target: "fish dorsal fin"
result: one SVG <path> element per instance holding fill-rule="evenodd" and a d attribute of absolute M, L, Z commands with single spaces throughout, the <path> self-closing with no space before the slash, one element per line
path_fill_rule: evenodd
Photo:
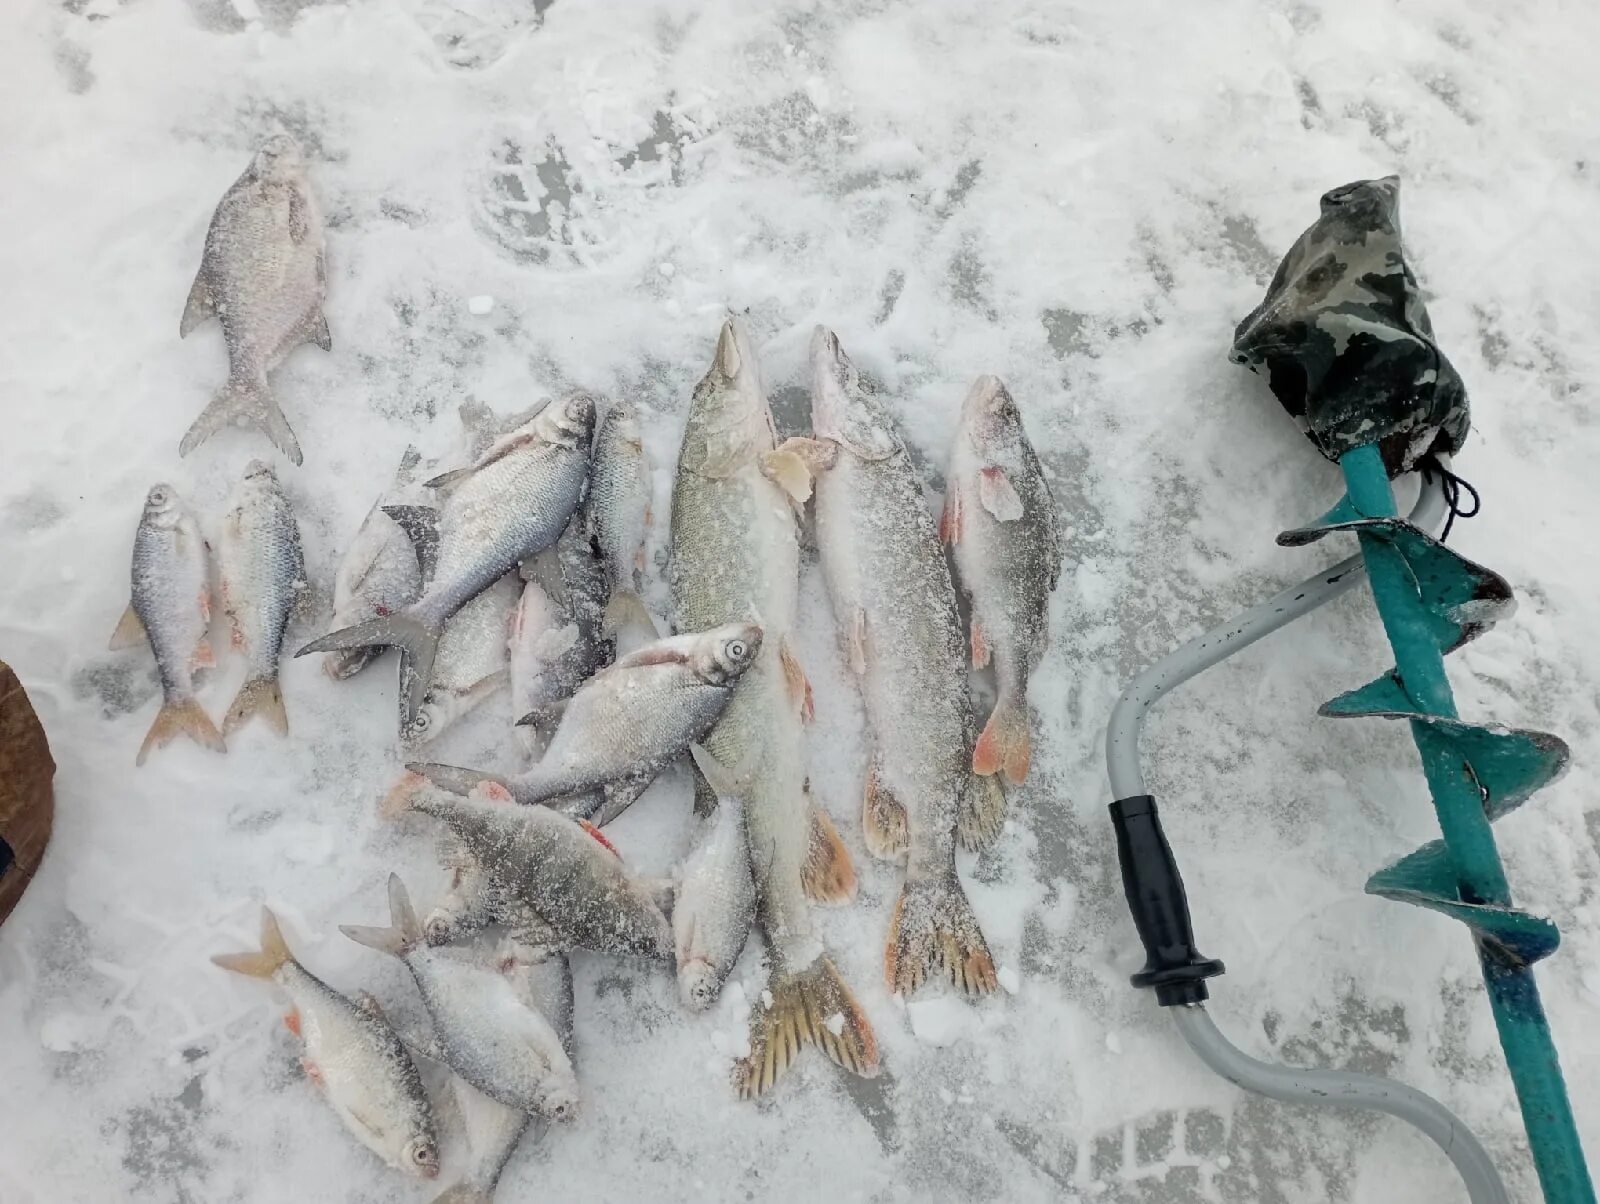
<path fill-rule="evenodd" d="M 539 435 L 524 424 L 496 440 L 473 464 L 435 476 L 424 483 L 429 488 L 445 488 L 459 483 L 466 478 L 496 462 L 518 449 L 539 441 Z"/>
<path fill-rule="evenodd" d="M 439 541 L 438 523 L 439 511 L 433 507 L 409 505 L 387 505 L 382 507 L 384 513 L 399 525 L 411 541 L 418 563 L 420 573 L 425 584 L 431 582 L 436 564 Z"/>

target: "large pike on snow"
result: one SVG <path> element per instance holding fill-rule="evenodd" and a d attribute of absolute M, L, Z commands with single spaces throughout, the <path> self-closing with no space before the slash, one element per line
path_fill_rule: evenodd
<path fill-rule="evenodd" d="M 1005 799 L 995 778 L 974 776 L 969 762 L 975 729 L 954 589 L 920 479 L 887 413 L 861 380 L 831 331 L 818 327 L 811 343 L 813 440 L 790 443 L 814 471 L 816 531 L 822 564 L 849 666 L 859 681 L 874 742 L 864 795 L 863 820 L 868 849 L 881 858 L 908 857 L 905 885 L 893 913 L 886 949 L 886 979 L 896 992 L 911 993 L 935 971 L 970 993 L 992 992 L 996 977 L 989 950 L 958 879 L 954 855 L 958 828 L 964 843 L 974 848 L 993 838 L 1004 819 Z"/>
<path fill-rule="evenodd" d="M 402 609 L 326 635 L 295 653 L 377 646 L 400 647 L 406 658 L 404 721 L 408 727 L 416 718 L 433 679 L 435 657 L 446 622 L 466 604 L 528 558 L 555 543 L 582 500 L 588 469 L 590 436 L 594 419 L 594 400 L 583 393 L 544 405 L 529 421 L 501 437 L 470 467 L 448 472 L 427 482 L 430 487 L 449 490 L 439 509 L 391 506 L 385 510 L 413 536 L 427 585 L 419 599 Z"/>
<path fill-rule="evenodd" d="M 1004 385 L 992 375 L 976 380 L 965 401 L 950 460 L 940 535 L 952 548 L 959 583 L 970 602 L 972 663 L 979 669 L 993 662 L 998 691 L 996 704 L 974 750 L 973 771 L 988 776 L 1002 769 L 1011 783 L 1024 782 L 1032 759 L 1026 696 L 1029 677 L 1040 662 L 1048 639 L 1047 607 L 1061 569 L 1061 543 L 1054 501 L 1015 404 Z"/>
<path fill-rule="evenodd" d="M 711 368 L 694 391 L 674 483 L 671 530 L 672 593 L 678 629 L 701 630 L 732 621 L 759 622 L 765 633 L 762 649 L 703 745 L 743 786 L 747 851 L 757 891 L 757 916 L 768 942 L 770 1005 L 757 1010 L 752 1023 L 751 1054 L 736 1067 L 735 1084 L 746 1097 L 764 1093 L 788 1069 L 802 1044 L 815 1044 L 840 1066 L 869 1077 L 878 1071 L 878 1046 L 870 1023 L 824 950 L 810 919 L 807 896 L 839 902 L 852 896 L 857 881 L 846 851 L 826 814 L 813 806 L 806 789 L 802 723 L 810 708 L 810 689 L 788 645 L 799 590 L 796 497 L 804 497 L 806 469 L 798 456 L 777 452 L 775 432 L 754 346 L 741 322 L 730 318 L 722 328 Z"/>

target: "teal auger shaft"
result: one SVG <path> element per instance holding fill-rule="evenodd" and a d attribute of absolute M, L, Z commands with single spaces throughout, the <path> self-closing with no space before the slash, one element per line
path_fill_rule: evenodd
<path fill-rule="evenodd" d="M 1490 1004 L 1524 1119 L 1534 1163 L 1547 1204 L 1596 1204 L 1596 1194 L 1585 1160 L 1557 1055 L 1530 964 L 1512 950 L 1480 935 L 1476 942 Z M 1481 791 L 1462 755 L 1437 726 L 1414 718 L 1410 721 L 1462 903 L 1510 909 L 1511 895 Z M 1441 652 L 1412 569 L 1399 548 L 1380 534 L 1361 529 L 1358 534 L 1376 606 L 1395 655 L 1398 677 L 1418 714 L 1456 719 L 1456 708 Z M 1366 446 L 1347 453 L 1340 460 L 1351 506 L 1369 520 L 1397 514 L 1389 479 L 1376 446 Z"/>

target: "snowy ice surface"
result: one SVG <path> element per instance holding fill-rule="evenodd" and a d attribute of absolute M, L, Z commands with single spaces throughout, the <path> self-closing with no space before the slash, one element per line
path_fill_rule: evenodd
<path fill-rule="evenodd" d="M 408 442 L 442 455 L 469 397 L 506 412 L 575 385 L 638 400 L 645 414 L 662 519 L 686 403 L 726 310 L 748 315 L 784 427 L 805 423 L 804 346 L 822 320 L 887 391 L 935 496 L 960 399 L 976 373 L 1000 373 L 1017 397 L 1055 488 L 1071 554 L 1052 611 L 1054 640 L 1033 688 L 1037 757 L 1001 843 L 962 869 L 1009 989 L 980 1005 L 895 1004 L 881 981 L 881 944 L 899 873 L 871 862 L 860 844 L 861 722 L 814 562 L 804 568 L 801 649 L 816 689 L 813 783 L 857 857 L 862 896 L 819 923 L 881 1037 L 885 1074 L 873 1084 L 846 1081 L 814 1053 L 759 1107 L 734 1100 L 723 1077 L 762 985 L 753 949 L 718 1009 L 686 1015 L 664 968 L 575 957 L 583 1115 L 512 1160 L 503 1196 L 565 1200 L 1459 1201 L 1461 1188 L 1434 1147 L 1394 1120 L 1287 1108 L 1243 1094 L 1198 1066 L 1150 999 L 1125 981 L 1141 960 L 1115 875 L 1099 737 L 1120 681 L 1185 637 L 1345 552 L 1274 547 L 1274 532 L 1322 511 L 1339 487 L 1258 379 L 1226 363 L 1228 336 L 1329 186 L 1390 171 L 1403 175 L 1407 240 L 1440 336 L 1471 388 L 1476 429 L 1458 463 L 1487 501 L 1455 543 L 1512 580 L 1523 602 L 1517 617 L 1451 660 L 1464 714 L 1562 732 L 1574 744 L 1575 771 L 1496 828 L 1519 899 L 1561 923 L 1565 944 L 1539 971 L 1583 1133 L 1600 1155 L 1599 578 L 1592 549 L 1600 485 L 1595 375 L 1600 369 L 1600 99 L 1593 82 L 1596 6 L 1475 0 L 1167 3 L 464 0 L 12 0 L 0 7 L 0 141 L 7 169 L 0 251 L 0 650 L 32 692 L 58 759 L 56 835 L 42 872 L 0 935 L 0 1201 L 427 1201 L 462 1165 L 455 1145 L 438 1184 L 404 1181 L 350 1140 L 301 1074 L 269 988 L 216 970 L 208 954 L 248 946 L 264 899 L 311 970 L 415 1020 L 417 997 L 399 965 L 340 937 L 335 925 L 381 914 L 383 877 L 398 868 L 424 906 L 443 888 L 429 826 L 380 822 L 374 804 L 396 771 L 392 661 L 335 684 L 312 657 L 284 664 L 290 741 L 254 725 L 221 757 L 182 743 L 132 767 L 159 693 L 147 655 L 104 651 L 126 599 L 130 542 L 148 486 L 173 481 L 210 520 L 261 438 L 225 431 L 180 462 L 177 441 L 226 372 L 215 323 L 179 342 L 176 329 L 213 206 L 265 134 L 285 126 L 304 143 L 328 220 L 330 353 L 301 348 L 273 378 L 306 460 L 283 473 L 319 589 Z M 1468 937 L 1445 919 L 1364 896 L 1365 876 L 1436 833 L 1413 751 L 1398 726 L 1316 719 L 1317 704 L 1388 665 L 1371 603 L 1360 591 L 1213 672 L 1157 709 L 1144 746 L 1208 954 L 1226 959 L 1213 1014 L 1257 1055 L 1393 1074 L 1446 1100 L 1483 1138 L 1523 1203 L 1538 1197 Z M 667 871 L 690 835 L 688 780 L 676 772 L 615 826 L 616 843 L 645 872 Z M 503 699 L 451 732 L 439 754 L 464 762 L 511 758 Z M 244 669 L 227 655 L 201 697 L 218 714 Z M 649 601 L 664 609 L 658 524 Z"/>

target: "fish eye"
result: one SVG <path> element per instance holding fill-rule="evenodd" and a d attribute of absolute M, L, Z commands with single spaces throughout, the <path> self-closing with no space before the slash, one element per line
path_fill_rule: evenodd
<path fill-rule="evenodd" d="M 740 660 L 744 658 L 747 652 L 747 646 L 742 640 L 736 639 L 729 642 L 727 649 L 728 655 L 735 660 Z"/>
<path fill-rule="evenodd" d="M 419 733 L 426 732 L 431 725 L 431 719 L 427 711 L 419 711 L 411 723 L 411 729 L 415 732 Z"/>
<path fill-rule="evenodd" d="M 158 487 L 150 491 L 149 498 L 150 502 L 157 505 L 164 505 L 168 500 L 168 495 L 165 489 Z"/>
<path fill-rule="evenodd" d="M 430 1175 L 437 1172 L 439 1165 L 439 1157 L 436 1145 L 427 1139 L 419 1139 L 410 1143 L 407 1148 L 407 1157 L 411 1163 Z"/>

